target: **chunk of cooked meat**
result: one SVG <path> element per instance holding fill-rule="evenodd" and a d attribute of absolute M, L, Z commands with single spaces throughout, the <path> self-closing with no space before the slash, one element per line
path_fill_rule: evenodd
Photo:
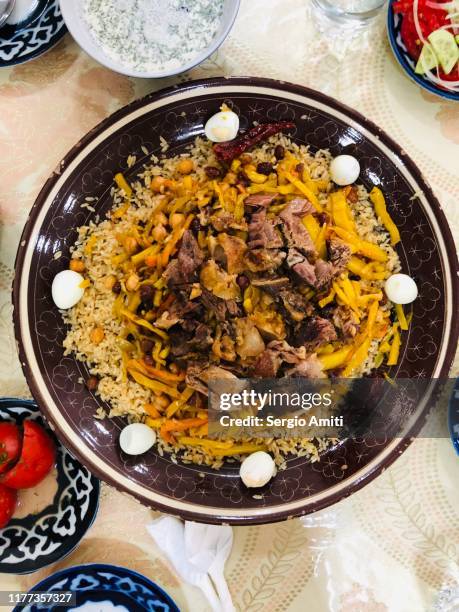
<path fill-rule="evenodd" d="M 289 250 L 287 260 L 288 265 L 300 278 L 308 283 L 312 287 L 316 289 L 321 289 L 327 286 L 338 273 L 335 267 L 331 262 L 327 262 L 321 259 L 317 259 L 314 263 L 311 262 L 295 248 Z"/>
<path fill-rule="evenodd" d="M 329 258 L 331 262 L 334 266 L 337 273 L 338 274 L 344 271 L 351 256 L 351 251 L 350 247 L 341 240 L 337 238 L 331 238 L 328 243 L 328 250 Z"/>
<path fill-rule="evenodd" d="M 333 322 L 336 327 L 341 331 L 341 335 L 345 338 L 354 338 L 359 330 L 359 326 L 354 317 L 354 314 L 349 310 L 338 305 L 334 310 L 332 317 Z"/>
<path fill-rule="evenodd" d="M 279 296 L 283 305 L 294 322 L 301 322 L 305 317 L 311 315 L 314 308 L 313 306 L 307 298 L 294 290 L 287 288 L 280 289 Z"/>
<path fill-rule="evenodd" d="M 276 377 L 282 361 L 278 352 L 267 348 L 258 356 L 252 370 L 252 376 L 262 378 L 274 378 Z"/>
<path fill-rule="evenodd" d="M 309 233 L 302 222 L 302 217 L 316 210 L 308 200 L 298 198 L 291 201 L 279 214 L 283 223 L 282 228 L 290 247 L 298 249 L 307 255 L 311 255 L 316 256 L 317 252 L 313 241 Z"/>
<path fill-rule="evenodd" d="M 178 262 L 182 274 L 185 278 L 190 279 L 198 268 L 200 267 L 204 260 L 204 256 L 191 230 L 187 230 L 183 235 L 177 257 Z"/>
<path fill-rule="evenodd" d="M 326 375 L 324 371 L 321 363 L 316 354 L 308 354 L 305 359 L 300 360 L 294 367 L 289 369 L 284 372 L 286 376 L 296 377 L 315 378 L 326 378 Z"/>
<path fill-rule="evenodd" d="M 165 330 L 169 329 L 178 323 L 181 319 L 177 316 L 172 315 L 168 312 L 170 311 L 166 311 L 161 314 L 161 316 L 155 321 L 154 325 L 159 328 Z"/>
<path fill-rule="evenodd" d="M 313 349 L 333 341 L 337 339 L 337 335 L 336 330 L 333 324 L 330 320 L 317 316 L 312 316 L 303 322 L 299 327 L 295 336 L 294 341 L 295 346 L 306 346 L 307 349 Z"/>
<path fill-rule="evenodd" d="M 225 232 L 232 229 L 247 231 L 248 227 L 246 222 L 243 218 L 241 221 L 237 221 L 236 219 L 230 212 L 222 210 L 217 213 L 212 215 L 209 220 L 215 229 L 219 232 Z"/>
<path fill-rule="evenodd" d="M 209 259 L 202 268 L 200 274 L 200 280 L 203 287 L 221 299 L 230 300 L 241 300 L 241 292 L 237 282 L 237 274 L 229 274 L 225 271 L 212 259 Z"/>
<path fill-rule="evenodd" d="M 238 377 L 220 366 L 210 365 L 206 363 L 190 363 L 187 368 L 186 375 L 186 385 L 207 396 L 209 383 L 213 380 L 234 380 Z"/>
<path fill-rule="evenodd" d="M 176 357 L 182 357 L 190 353 L 197 352 L 205 352 L 213 342 L 211 328 L 205 324 L 195 321 L 187 321 L 188 325 L 182 324 L 182 328 L 169 333 L 170 343 L 170 354 Z"/>
<path fill-rule="evenodd" d="M 278 193 L 274 194 L 254 194 L 247 197 L 244 202 L 245 206 L 255 207 L 259 207 L 268 208 L 271 203 L 278 197 Z"/>
<path fill-rule="evenodd" d="M 289 277 L 283 276 L 282 277 L 270 278 L 255 278 L 250 281 L 252 285 L 261 289 L 275 296 L 281 288 L 288 286 L 290 282 Z"/>
<path fill-rule="evenodd" d="M 181 269 L 179 264 L 178 259 L 175 259 L 169 263 L 166 269 L 163 274 L 163 277 L 170 288 L 171 288 L 188 283 L 187 280 L 184 276 Z"/>
<path fill-rule="evenodd" d="M 245 268 L 244 258 L 247 250 L 247 246 L 244 241 L 237 237 L 224 233 L 218 235 L 218 241 L 223 249 L 226 261 L 226 268 L 229 274 L 240 274 Z"/>
<path fill-rule="evenodd" d="M 271 272 L 279 268 L 286 256 L 285 252 L 275 249 L 264 249 L 260 248 L 251 250 L 247 253 L 246 264 L 247 269 L 252 272 Z"/>
<path fill-rule="evenodd" d="M 235 321 L 236 337 L 236 351 L 242 359 L 245 359 L 258 356 L 265 348 L 265 344 L 261 335 L 257 328 L 252 321 L 247 318 L 240 318 Z"/>
<path fill-rule="evenodd" d="M 266 210 L 262 209 L 252 215 L 249 225 L 249 238 L 248 247 L 251 249 L 260 248 L 266 248 L 271 249 L 283 247 L 283 241 L 273 222 L 267 219 L 266 214 Z"/>
<path fill-rule="evenodd" d="M 218 321 L 223 322 L 230 316 L 238 316 L 240 313 L 238 304 L 233 300 L 224 300 L 219 298 L 209 291 L 204 289 L 199 299 L 208 311 L 214 313 Z"/>
<path fill-rule="evenodd" d="M 314 286 L 317 289 L 321 289 L 325 288 L 338 273 L 337 269 L 335 267 L 331 262 L 327 262 L 321 259 L 317 259 L 315 263 L 315 272 L 316 280 Z"/>

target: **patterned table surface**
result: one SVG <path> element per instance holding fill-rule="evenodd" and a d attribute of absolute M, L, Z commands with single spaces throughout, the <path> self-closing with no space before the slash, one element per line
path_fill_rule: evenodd
<path fill-rule="evenodd" d="M 455 237 L 459 240 L 459 105 L 426 94 L 404 76 L 391 55 L 382 19 L 366 34 L 350 40 L 336 34 L 321 35 L 311 16 L 308 0 L 243 0 L 235 28 L 221 50 L 203 65 L 176 79 L 144 81 L 122 77 L 93 62 L 68 36 L 52 51 L 35 61 L 0 72 L 0 387 L 2 395 L 26 397 L 30 396 L 17 359 L 11 317 L 10 289 L 16 248 L 26 216 L 42 184 L 72 144 L 108 114 L 141 95 L 182 80 L 222 75 L 258 75 L 300 83 L 330 94 L 367 115 L 397 140 L 417 162 L 442 203 Z M 321 612 L 414 612 L 435 609 L 437 601 L 459 596 L 459 461 L 447 439 L 420 439 L 386 472 L 351 498 L 315 515 L 275 525 L 235 529 L 235 544 L 225 572 L 237 608 L 244 611 Z M 139 571 L 162 585 L 184 610 L 207 610 L 200 592 L 180 581 L 152 542 L 143 527 L 155 514 L 126 496 L 104 486 L 98 518 L 76 552 L 56 566 L 25 577 L 0 576 L 0 589 L 28 588 L 55 569 L 85 562 L 114 562 Z M 459 372 L 457 358 L 453 373 Z"/>

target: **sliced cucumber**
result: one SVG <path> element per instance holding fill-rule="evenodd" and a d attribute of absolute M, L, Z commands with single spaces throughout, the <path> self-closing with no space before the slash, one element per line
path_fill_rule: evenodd
<path fill-rule="evenodd" d="M 429 43 L 430 42 L 437 57 L 446 75 L 449 74 L 459 60 L 459 48 L 457 43 L 453 34 L 443 29 L 437 29 L 428 36 Z"/>
<path fill-rule="evenodd" d="M 416 66 L 415 71 L 416 74 L 424 74 L 426 71 L 434 69 L 438 64 L 438 60 L 434 52 L 431 44 L 425 43 L 423 47 Z"/>

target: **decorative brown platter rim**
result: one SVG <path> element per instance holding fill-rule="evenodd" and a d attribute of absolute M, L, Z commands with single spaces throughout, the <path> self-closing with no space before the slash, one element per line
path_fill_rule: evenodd
<path fill-rule="evenodd" d="M 421 187 L 424 197 L 435 216 L 447 254 L 446 258 L 452 274 L 447 280 L 450 284 L 450 304 L 459 303 L 458 263 L 453 240 L 445 217 L 440 205 L 413 162 L 399 146 L 377 126 L 357 112 L 322 94 L 297 85 L 271 80 L 246 77 L 227 79 L 219 78 L 190 82 L 154 93 L 121 109 L 103 121 L 74 146 L 45 184 L 37 198 L 23 232 L 15 264 L 16 276 L 13 284 L 14 322 L 21 363 L 29 386 L 41 409 L 62 440 L 72 451 L 94 474 L 120 489 L 132 493 L 142 502 L 163 511 L 177 514 L 185 518 L 208 522 L 242 524 L 273 522 L 321 509 L 349 495 L 369 482 L 396 459 L 406 448 L 423 423 L 424 413 L 418 415 L 416 422 L 404 438 L 393 442 L 390 449 L 383 458 L 378 459 L 382 453 L 376 454 L 363 469 L 356 469 L 352 476 L 352 481 L 346 484 L 344 479 L 335 491 L 327 493 L 327 488 L 313 501 L 304 496 L 292 507 L 287 498 L 288 479 L 293 482 L 302 464 L 298 459 L 293 469 L 293 476 L 284 479 L 285 496 L 279 495 L 284 503 L 256 506 L 253 501 L 244 500 L 250 508 L 224 507 L 232 495 L 241 495 L 237 474 L 211 472 L 208 468 L 193 467 L 194 472 L 203 472 L 203 500 L 221 486 L 220 505 L 205 505 L 176 498 L 175 492 L 169 496 L 162 492 L 154 502 L 143 492 L 135 479 L 135 466 L 124 465 L 127 478 L 135 487 L 119 482 L 116 477 L 108 476 L 98 463 L 88 458 L 69 433 L 60 426 L 56 427 L 56 419 L 48 405 L 47 392 L 37 380 L 28 362 L 25 337 L 20 315 L 22 278 L 29 244 L 42 209 L 60 178 L 71 166 L 85 148 L 119 122 L 153 103 L 158 104 L 157 110 L 172 97 L 179 93 L 183 103 L 214 95 L 216 107 L 218 99 L 241 99 L 252 96 L 261 99 L 275 98 L 278 104 L 289 95 L 298 97 L 296 104 L 306 106 L 306 99 L 346 117 L 346 123 L 362 127 L 364 132 L 376 138 L 389 151 L 384 155 L 396 165 L 398 161 Z M 459 331 L 459 319 L 451 319 L 449 336 L 446 340 L 443 331 L 439 346 L 444 350 L 442 360 L 434 375 L 446 378 L 456 350 Z M 181 478 L 188 468 L 171 464 L 172 478 Z M 228 91 L 216 97 L 219 88 L 234 89 L 234 95 Z M 122 127 L 133 126 L 137 119 L 133 118 Z M 110 139 L 108 134 L 97 146 L 101 146 Z M 402 261 L 409 256 L 405 253 L 401 253 Z M 70 181 L 76 169 L 65 180 Z M 27 288 L 28 300 L 31 291 Z M 77 370 L 83 375 L 83 368 Z M 31 310 L 36 306 L 32 301 Z M 284 103 L 288 113 L 288 104 Z M 95 154 L 95 148 L 90 153 Z"/>

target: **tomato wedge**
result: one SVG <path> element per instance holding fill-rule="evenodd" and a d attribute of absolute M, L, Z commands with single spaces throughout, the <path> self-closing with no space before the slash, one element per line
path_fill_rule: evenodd
<path fill-rule="evenodd" d="M 55 461 L 56 449 L 54 442 L 45 430 L 37 422 L 25 420 L 23 425 L 24 431 L 22 450 L 19 460 L 10 471 L 0 477 L 1 483 L 14 489 L 30 488 L 35 486 L 44 479 L 51 469 Z"/>
<path fill-rule="evenodd" d="M 15 510 L 17 501 L 17 493 L 16 491 L 5 486 L 0 483 L 0 529 L 6 526 L 10 520 Z"/>
<path fill-rule="evenodd" d="M 2 422 L 0 425 L 0 474 L 6 472 L 10 467 L 19 457 L 21 449 L 22 435 L 20 428 L 14 423 L 6 422 Z"/>

